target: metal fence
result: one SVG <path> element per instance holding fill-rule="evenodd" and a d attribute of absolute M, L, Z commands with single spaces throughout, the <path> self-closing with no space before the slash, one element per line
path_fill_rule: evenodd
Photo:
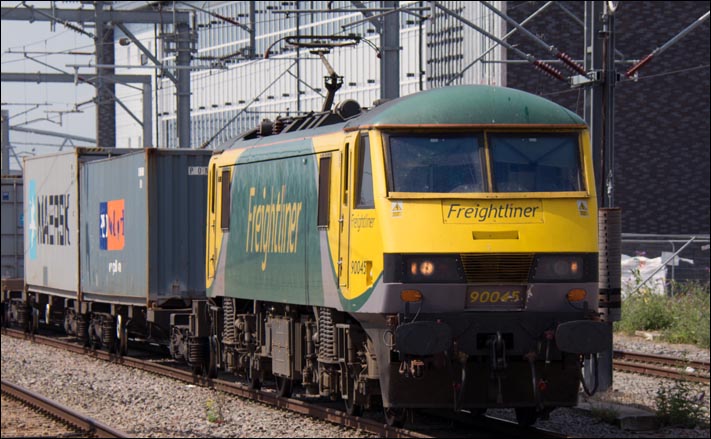
<path fill-rule="evenodd" d="M 641 286 L 639 281 L 647 281 L 645 286 L 652 288 L 656 293 L 665 293 L 671 295 L 675 293 L 675 283 L 693 281 L 708 283 L 710 262 L 709 239 L 709 234 L 689 235 L 663 235 L 622 233 L 623 273 L 623 291 L 632 291 Z"/>

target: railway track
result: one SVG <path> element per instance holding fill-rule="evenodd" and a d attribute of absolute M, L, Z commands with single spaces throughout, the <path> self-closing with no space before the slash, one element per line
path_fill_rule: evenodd
<path fill-rule="evenodd" d="M 616 370 L 679 380 L 697 382 L 706 384 L 710 384 L 709 373 L 709 362 L 694 361 L 665 356 L 637 353 L 625 351 L 613 351 L 613 366 Z"/>
<path fill-rule="evenodd" d="M 35 419 L 34 422 L 41 424 L 40 429 L 49 434 L 50 437 L 87 437 L 110 438 L 123 438 L 128 437 L 126 434 L 94 420 L 58 403 L 48 399 L 30 390 L 9 382 L 2 380 L 1 384 L 2 394 L 16 400 L 47 417 L 60 421 L 63 425 L 47 424 Z M 37 436 L 38 432 L 33 430 L 29 432 L 31 437 Z M 22 410 L 22 407 L 15 406 L 7 410 Z M 23 423 L 33 424 L 33 420 L 28 421 L 26 417 Z M 71 430 L 67 433 L 66 425 Z M 23 412 L 22 417 L 27 414 Z M 16 434 L 21 432 L 12 432 Z"/>
<path fill-rule="evenodd" d="M 42 335 L 31 335 L 19 330 L 3 328 L 1 333 L 17 338 L 30 340 L 34 342 L 116 363 L 176 379 L 191 384 L 209 387 L 219 391 L 336 424 L 360 430 L 380 437 L 399 438 L 464 437 L 497 437 L 503 434 L 508 437 L 567 437 L 557 433 L 532 427 L 522 428 L 513 422 L 492 417 L 473 417 L 467 413 L 446 415 L 440 418 L 446 421 L 441 425 L 429 425 L 425 422 L 416 422 L 413 429 L 398 428 L 390 427 L 378 419 L 348 416 L 345 412 L 335 408 L 336 404 L 321 404 L 294 398 L 283 398 L 270 391 L 250 389 L 244 384 L 226 379 L 213 379 L 196 376 L 189 369 L 170 366 L 151 360 L 146 360 L 130 356 L 120 357 L 104 351 L 95 351 L 68 341 Z"/>

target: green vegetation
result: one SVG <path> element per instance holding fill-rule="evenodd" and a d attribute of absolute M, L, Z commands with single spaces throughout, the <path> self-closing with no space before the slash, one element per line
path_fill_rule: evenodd
<path fill-rule="evenodd" d="M 614 324 L 614 330 L 629 333 L 636 331 L 657 331 L 661 332 L 665 341 L 676 343 L 689 343 L 708 349 L 710 344 L 710 316 L 709 283 L 704 284 L 697 282 L 677 283 L 674 286 L 675 295 L 670 297 L 654 294 L 646 287 L 641 288 L 633 294 L 628 294 L 622 305 L 622 319 Z"/>
<path fill-rule="evenodd" d="M 667 384 L 658 389 L 655 400 L 657 407 L 657 415 L 664 425 L 682 426 L 692 428 L 697 426 L 704 425 L 705 419 L 703 411 L 703 404 L 699 397 L 694 395 L 690 384 L 682 381 L 676 381 L 672 384 Z"/>
<path fill-rule="evenodd" d="M 224 417 L 222 411 L 222 403 L 219 393 L 216 399 L 217 400 L 209 399 L 206 402 L 206 410 L 207 420 L 212 423 L 222 424 L 224 421 Z"/>

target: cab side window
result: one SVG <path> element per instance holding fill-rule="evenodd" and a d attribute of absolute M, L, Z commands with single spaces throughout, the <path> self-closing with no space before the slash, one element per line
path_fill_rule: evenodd
<path fill-rule="evenodd" d="M 221 225 L 222 230 L 228 230 L 230 226 L 231 195 L 231 188 L 230 169 L 224 169 L 221 173 Z"/>
<path fill-rule="evenodd" d="M 356 193 L 355 208 L 362 209 L 374 208 L 373 179 L 369 138 L 368 133 L 361 135 L 359 144 L 358 167 L 357 189 Z"/>
<path fill-rule="evenodd" d="M 331 161 L 331 155 L 325 156 L 319 158 L 319 184 L 318 201 L 317 224 L 318 228 L 328 228 L 329 224 L 330 196 Z"/>

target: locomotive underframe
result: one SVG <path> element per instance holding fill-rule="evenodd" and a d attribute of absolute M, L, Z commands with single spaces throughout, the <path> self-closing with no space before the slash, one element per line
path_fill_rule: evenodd
<path fill-rule="evenodd" d="M 418 315 L 416 321 L 447 325 L 451 330 L 453 342 L 440 352 L 427 355 L 413 355 L 398 351 L 394 337 L 397 327 L 413 322 L 413 315 L 350 314 L 327 308 L 299 306 L 229 298 L 217 298 L 209 305 L 211 312 L 191 315 L 199 327 L 210 328 L 209 338 L 217 342 L 208 347 L 210 364 L 247 378 L 251 386 L 258 387 L 266 380 L 275 379 L 279 395 L 288 396 L 293 384 L 299 384 L 310 394 L 345 400 L 348 412 L 359 413 L 364 409 L 382 404 L 387 410 L 432 407 L 455 409 L 501 407 L 522 407 L 540 411 L 577 403 L 582 358 L 580 354 L 562 352 L 556 342 L 556 330 L 565 322 L 589 322 L 588 311 L 562 312 L 479 312 Z M 495 334 L 484 328 L 499 328 Z"/>
<path fill-rule="evenodd" d="M 538 409 L 572 406 L 577 403 L 581 365 L 580 354 L 561 352 L 556 343 L 555 334 L 560 323 L 581 321 L 585 316 L 580 313 L 531 313 L 507 312 L 479 313 L 423 315 L 417 317 L 417 322 L 428 322 L 436 326 L 447 325 L 451 330 L 451 343 L 446 350 L 428 355 L 415 355 L 398 352 L 394 335 L 399 325 L 411 323 L 413 316 L 397 315 L 388 320 L 380 316 L 359 315 L 370 339 L 383 341 L 376 344 L 377 359 L 380 366 L 380 383 L 384 407 L 400 408 L 438 407 L 458 410 L 463 408 L 528 407 Z M 489 328 L 497 328 L 498 332 L 492 333 Z M 488 328 L 482 332 L 476 328 Z"/>

